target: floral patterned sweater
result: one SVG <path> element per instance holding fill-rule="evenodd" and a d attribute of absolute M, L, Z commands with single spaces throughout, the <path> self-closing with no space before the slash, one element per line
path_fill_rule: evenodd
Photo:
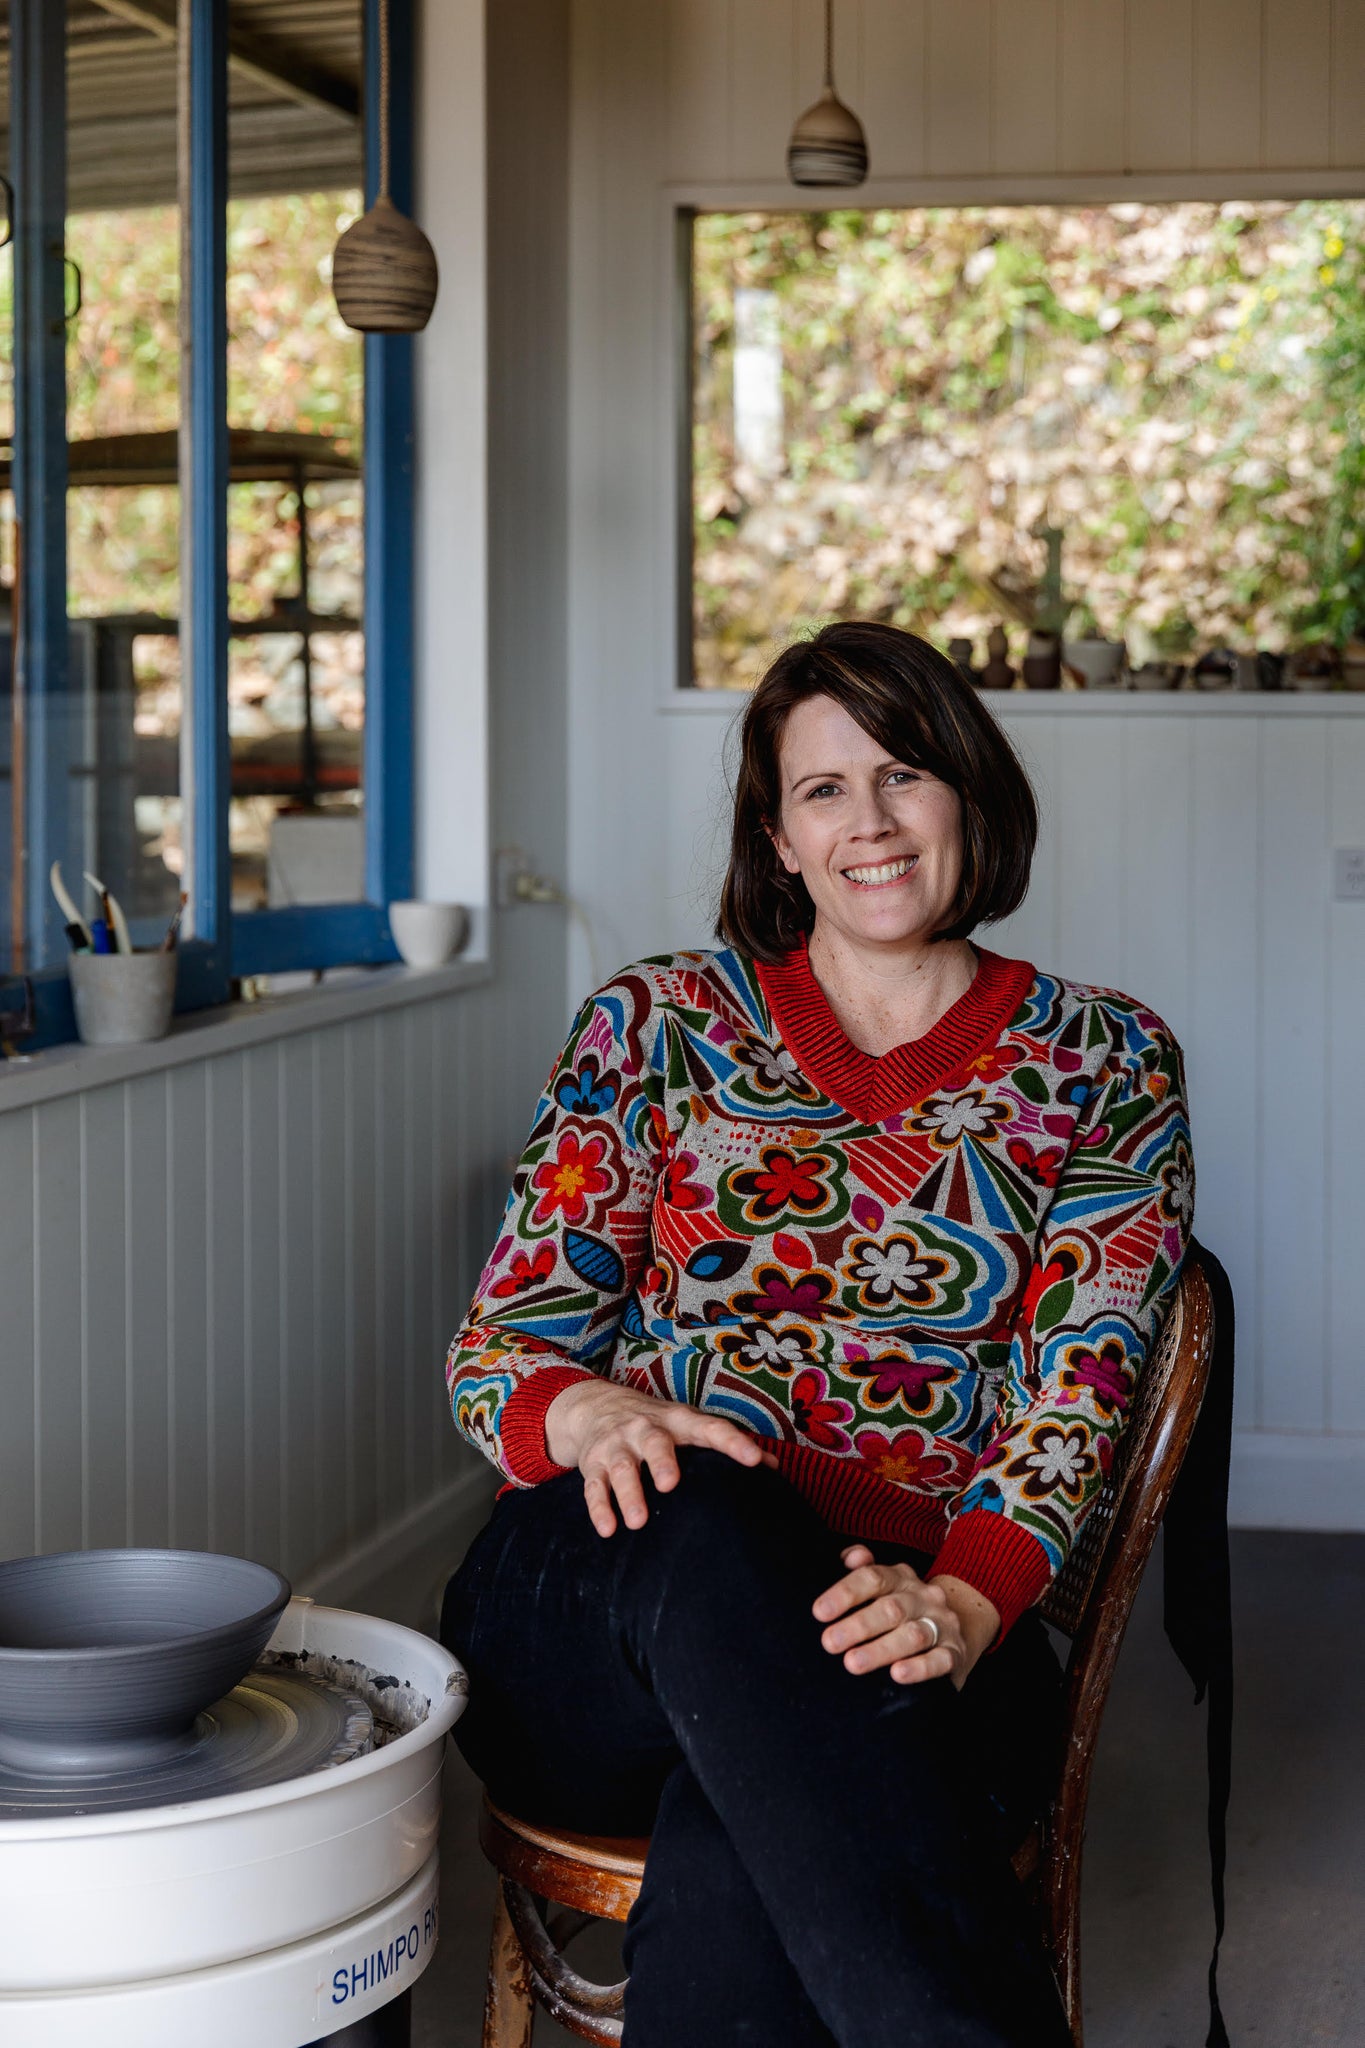
<path fill-rule="evenodd" d="M 1169 1302 L 1192 1222 L 1194 1185 L 1179 1047 L 1159 1018 L 1124 995 L 1072 984 L 981 948 L 974 984 L 925 1036 L 875 1058 L 852 1046 L 835 1019 L 801 948 L 769 967 L 730 950 L 661 956 L 626 968 L 583 1006 L 539 1105 L 498 1238 L 447 1364 L 456 1424 L 517 1485 L 532 1485 L 559 1472 L 545 1450 L 545 1412 L 566 1385 L 595 1374 L 721 1415 L 771 1441 L 782 1471 L 841 1535 L 908 1544 L 988 1596 L 1008 1626 L 1046 1590 L 1110 1467 L 1143 1361 Z"/>

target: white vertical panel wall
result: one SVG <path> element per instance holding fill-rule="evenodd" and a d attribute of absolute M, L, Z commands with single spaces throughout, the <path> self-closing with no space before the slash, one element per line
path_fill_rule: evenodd
<path fill-rule="evenodd" d="M 262 1557 L 304 1578 L 447 1499 L 459 1475 L 481 1469 L 456 1436 L 443 1399 L 441 1356 L 471 1294 L 547 1057 L 531 1046 L 512 991 L 493 987 L 423 1001 L 1 1114 L 0 1369 L 6 1426 L 0 1436 L 0 1554 L 133 1543 L 217 1548 Z M 555 975 L 547 1044 L 559 1026 L 559 976 Z"/>
<path fill-rule="evenodd" d="M 1030 767 L 1044 805 L 1039 888 L 989 943 L 1142 997 L 1167 1018 L 1185 1047 L 1199 1181 L 1196 1230 L 1230 1269 L 1238 1308 L 1238 1389 L 1234 1513 L 1243 1523 L 1365 1527 L 1365 1366 L 1358 1337 L 1365 1297 L 1357 1245 L 1365 1222 L 1365 1195 L 1355 1160 L 1363 1130 L 1357 1084 L 1365 971 L 1365 904 L 1331 901 L 1332 850 L 1365 829 L 1365 720 L 1357 709 L 1260 712 L 1224 701 L 1207 714 L 1093 713 L 1086 707 L 1001 712 Z"/>
<path fill-rule="evenodd" d="M 841 0 L 836 10 L 835 71 L 840 90 L 865 122 L 875 180 L 1107 173 L 1184 173 L 1196 169 L 1306 171 L 1359 169 L 1365 149 L 1365 114 L 1358 89 L 1365 22 L 1358 0 Z M 658 108 L 654 171 L 673 183 L 781 182 L 785 143 L 795 112 L 817 95 L 823 58 L 821 0 L 664 0 L 644 11 L 623 0 L 577 0 L 578 30 L 585 41 L 603 38 L 618 79 L 640 54 L 640 37 L 614 50 L 629 15 L 650 12 L 651 70 L 633 76 Z"/>
<path fill-rule="evenodd" d="M 1365 842 L 1365 722 L 1353 717 L 1107 715 L 1060 705 L 1055 715 L 1012 714 L 1047 795 L 1049 820 L 1031 896 L 1012 943 L 1076 978 L 1113 980 L 1163 1008 L 1188 1048 L 1201 1173 L 1199 1226 L 1237 1280 L 1243 1359 L 1234 1509 L 1243 1522 L 1365 1527 L 1365 1259 L 1357 1042 L 1365 1009 L 1365 907 L 1328 901 L 1328 848 Z M 605 963 L 707 936 L 725 828 L 724 706 L 673 701 L 676 594 L 675 349 L 670 203 L 794 205 L 783 171 L 786 133 L 819 86 L 821 0 L 574 0 L 570 249 L 570 872 Z M 1365 190 L 1365 0 L 838 0 L 835 75 L 867 129 L 878 201 Z M 593 976 L 585 948 L 574 948 L 572 994 Z"/>

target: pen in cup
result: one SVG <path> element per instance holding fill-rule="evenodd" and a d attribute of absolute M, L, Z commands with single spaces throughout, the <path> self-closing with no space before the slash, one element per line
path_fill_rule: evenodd
<path fill-rule="evenodd" d="M 114 949 L 123 954 L 131 954 L 134 949 L 124 913 L 116 898 L 106 888 L 100 879 L 87 870 L 84 878 L 100 899 L 105 920 L 109 927 L 114 944 Z"/>

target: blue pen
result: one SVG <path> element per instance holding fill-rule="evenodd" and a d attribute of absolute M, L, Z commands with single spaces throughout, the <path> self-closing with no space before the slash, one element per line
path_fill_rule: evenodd
<path fill-rule="evenodd" d="M 109 922 L 101 917 L 91 921 L 92 951 L 97 954 L 110 954 L 112 950 Z"/>

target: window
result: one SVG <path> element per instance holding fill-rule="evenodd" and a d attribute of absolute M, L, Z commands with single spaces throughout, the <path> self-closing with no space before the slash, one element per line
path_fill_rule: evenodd
<path fill-rule="evenodd" d="M 886 619 L 944 643 L 954 635 L 980 642 L 996 620 L 1026 622 L 1042 588 L 1049 528 L 1060 535 L 1068 634 L 1125 637 L 1142 658 L 1225 644 L 1249 651 L 1319 640 L 1341 647 L 1365 633 L 1365 325 L 1361 254 L 1365 201 L 1176 203 L 697 215 L 691 222 L 690 584 L 683 679 L 709 689 L 750 688 L 777 645 L 824 619 L 855 615 Z"/>
<path fill-rule="evenodd" d="M 377 76 L 377 0 L 296 0 L 284 16 L 264 0 L 232 0 L 205 0 L 180 10 L 191 41 L 181 48 L 173 10 L 105 8 L 94 0 L 0 0 L 0 47 L 7 58 L 13 245 L 0 253 L 0 819 L 8 884 L 0 908 L 0 970 L 30 978 L 40 1025 L 29 1046 L 72 1035 L 61 920 L 47 880 L 54 859 L 79 898 L 87 868 L 121 900 L 137 941 L 153 944 L 188 891 L 180 1006 L 225 1000 L 233 976 L 394 958 L 384 906 L 411 891 L 411 337 L 359 337 L 341 324 L 330 291 L 330 252 L 371 191 L 379 111 L 360 79 Z M 393 184 L 397 204 L 410 205 L 412 0 L 390 0 Z"/>

